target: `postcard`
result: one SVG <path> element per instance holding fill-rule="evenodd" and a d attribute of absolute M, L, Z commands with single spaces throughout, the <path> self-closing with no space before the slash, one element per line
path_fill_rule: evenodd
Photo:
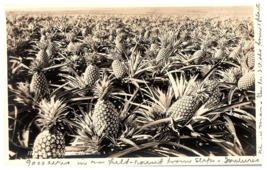
<path fill-rule="evenodd" d="M 262 165 L 262 14 L 262 4 L 240 5 L 213 5 L 199 6 L 195 5 L 151 6 L 124 6 L 94 7 L 87 5 L 69 7 L 45 5 L 26 5 L 16 6 L 6 3 L 5 8 L 6 45 L 7 81 L 7 97 L 5 117 L 5 165 L 10 166 L 129 166 L 232 165 Z"/>

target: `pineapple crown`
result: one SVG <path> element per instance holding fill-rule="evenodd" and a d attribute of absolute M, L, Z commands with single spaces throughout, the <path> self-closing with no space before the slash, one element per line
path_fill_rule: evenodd
<path fill-rule="evenodd" d="M 202 104 L 206 102 L 211 95 L 213 91 L 209 88 L 208 83 L 199 81 L 195 82 L 194 81 L 194 85 L 193 83 L 189 92 L 188 95 L 189 96 L 191 96 L 195 98 L 199 101 L 203 103 Z"/>
<path fill-rule="evenodd" d="M 55 96 L 51 97 L 50 101 L 46 100 L 48 99 L 42 99 L 38 106 L 39 108 L 38 118 L 37 120 L 38 124 L 42 127 L 42 130 L 49 130 L 56 126 L 58 121 L 64 117 L 64 111 L 65 113 L 67 109 L 67 105 L 66 105 L 63 100 L 55 99 Z"/>
<path fill-rule="evenodd" d="M 93 89 L 94 95 L 97 96 L 98 96 L 99 100 L 103 100 L 109 97 L 110 97 L 111 93 L 114 91 L 113 84 L 113 79 L 110 79 L 110 77 L 108 77 L 107 72 L 105 69 L 102 80 L 100 80 L 98 81 Z"/>
<path fill-rule="evenodd" d="M 118 53 L 114 50 L 110 52 L 111 56 L 112 59 L 115 60 L 120 60 L 118 61 L 122 60 L 122 55 Z"/>
<path fill-rule="evenodd" d="M 225 71 L 218 71 L 218 74 L 222 77 L 222 81 L 228 83 L 232 83 L 236 84 L 239 79 L 242 75 L 242 71 L 240 67 L 232 67 L 234 68 L 230 68 Z"/>

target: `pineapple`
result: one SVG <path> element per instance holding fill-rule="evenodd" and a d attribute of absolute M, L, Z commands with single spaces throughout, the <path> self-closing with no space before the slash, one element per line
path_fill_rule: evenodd
<path fill-rule="evenodd" d="M 43 67 L 43 66 L 39 60 L 36 60 L 32 62 L 30 68 L 30 73 L 33 74 L 32 79 L 30 85 L 30 92 L 34 93 L 35 97 L 40 98 L 38 97 L 43 97 L 49 93 L 48 83 L 45 76 L 42 71 Z"/>
<path fill-rule="evenodd" d="M 161 47 L 162 47 L 159 51 L 156 58 L 156 64 L 160 64 L 160 63 L 162 64 L 167 63 L 170 55 L 171 55 L 172 51 L 175 47 L 177 44 L 176 38 L 175 40 L 174 38 L 173 40 L 172 35 L 166 34 L 164 35 L 160 38 L 161 42 Z"/>
<path fill-rule="evenodd" d="M 209 95 L 206 87 L 204 86 L 206 85 L 201 85 L 200 82 L 197 86 L 197 83 L 194 88 L 191 88 L 190 92 L 186 95 L 185 95 L 180 98 L 174 103 L 173 103 L 169 109 L 168 108 L 167 115 L 169 115 L 174 119 L 179 119 L 180 125 L 183 126 L 191 119 L 202 104 L 206 103 L 209 97 Z"/>
<path fill-rule="evenodd" d="M 40 50 L 36 56 L 36 60 L 39 60 L 41 65 L 45 68 L 45 67 L 49 67 L 50 65 L 50 60 L 46 51 L 47 47 L 47 42 L 41 42 L 37 43 L 37 46 Z"/>
<path fill-rule="evenodd" d="M 87 53 L 84 55 L 86 55 L 85 57 L 87 61 L 87 67 L 85 71 L 84 76 L 83 78 L 86 85 L 91 86 L 95 84 L 99 79 L 100 75 L 99 68 L 95 65 L 94 64 L 95 60 L 95 56 L 94 52 L 91 56 Z"/>
<path fill-rule="evenodd" d="M 121 79 L 125 77 L 127 73 L 125 66 L 118 60 L 114 60 L 112 63 L 112 68 L 116 78 L 119 79 Z"/>
<path fill-rule="evenodd" d="M 239 80 L 238 83 L 238 87 L 242 90 L 255 90 L 255 75 L 254 71 L 250 71 L 244 74 L 243 75 Z"/>
<path fill-rule="evenodd" d="M 238 88 L 242 90 L 255 90 L 255 71 L 250 69 L 247 62 L 246 63 L 246 58 L 237 58 L 239 63 L 240 63 L 241 66 L 240 67 L 242 74 L 242 75 L 239 79 L 237 83 Z"/>
<path fill-rule="evenodd" d="M 115 108 L 115 106 L 110 102 L 108 98 L 113 88 L 111 80 L 108 80 L 108 76 L 105 74 L 102 81 L 97 84 L 96 85 L 94 89 L 94 94 L 98 96 L 99 97 L 97 102 L 95 106 L 92 118 L 93 122 L 93 127 L 98 136 L 101 136 L 102 132 L 109 136 L 116 137 L 114 138 L 118 137 L 119 128 L 120 120 L 119 114 Z"/>
<path fill-rule="evenodd" d="M 161 48 L 157 55 L 156 60 L 156 64 L 157 64 L 164 63 L 162 64 L 167 63 L 169 56 L 171 51 L 170 48 Z"/>
<path fill-rule="evenodd" d="M 65 140 L 63 134 L 60 132 L 58 123 L 63 114 L 66 110 L 66 104 L 62 102 L 64 101 L 59 100 L 55 100 L 54 96 L 48 101 L 45 99 L 42 100 L 39 105 L 39 111 L 38 115 L 39 119 L 37 121 L 42 128 L 42 132 L 37 136 L 34 142 L 33 149 L 33 159 L 62 158 L 66 157 L 65 156 Z"/>
<path fill-rule="evenodd" d="M 210 97 L 206 103 L 205 102 L 206 107 L 211 108 L 216 106 L 220 103 L 221 95 L 220 90 L 218 85 L 218 81 L 214 79 L 210 79 L 212 80 L 208 80 L 207 83 L 207 89 L 208 91 L 212 91 L 212 95 L 211 93 Z"/>
<path fill-rule="evenodd" d="M 247 59 L 247 63 L 249 67 L 250 68 L 254 68 L 255 64 L 255 60 L 254 53 L 255 52 L 251 51 L 246 54 Z"/>

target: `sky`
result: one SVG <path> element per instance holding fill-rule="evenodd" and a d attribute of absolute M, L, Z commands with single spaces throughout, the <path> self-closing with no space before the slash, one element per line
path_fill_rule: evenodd
<path fill-rule="evenodd" d="M 242 16 L 246 16 L 253 15 L 253 8 L 251 5 L 247 4 L 240 6 L 233 5 L 229 6 L 226 5 L 222 6 L 215 5 L 217 6 L 198 5 L 194 4 L 194 6 L 183 5 L 179 5 L 171 6 L 164 7 L 164 5 L 152 5 L 155 7 L 151 7 L 151 5 L 143 5 L 138 7 L 138 5 L 132 5 L 129 9 L 129 5 L 120 5 L 122 6 L 115 5 L 111 5 L 105 4 L 105 6 L 95 5 L 85 5 L 87 4 L 81 5 L 82 4 L 76 5 L 71 6 L 67 4 L 63 5 L 64 4 L 56 5 L 57 4 L 49 5 L 44 5 L 40 6 L 40 5 L 19 4 L 14 5 L 10 4 L 5 4 L 5 10 L 9 12 L 10 11 L 14 11 L 35 12 L 33 11 L 42 12 L 55 13 L 78 14 L 94 13 L 109 14 L 178 14 L 195 15 L 193 14 L 204 15 L 227 15 Z"/>

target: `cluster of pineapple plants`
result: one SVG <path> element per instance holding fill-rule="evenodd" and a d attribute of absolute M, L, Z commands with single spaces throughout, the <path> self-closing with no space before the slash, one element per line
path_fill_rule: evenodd
<path fill-rule="evenodd" d="M 256 155 L 255 89 L 254 52 L 253 42 L 254 38 L 253 23 L 253 18 L 217 17 L 208 17 L 204 18 L 183 16 L 141 16 L 129 15 L 125 16 L 117 15 L 112 16 L 96 15 L 21 15 L 14 13 L 6 16 L 7 35 L 8 79 L 9 159 L 31 159 L 86 157 L 128 157 L 203 156 L 247 156 Z M 82 151 L 84 155 L 75 155 Z"/>

